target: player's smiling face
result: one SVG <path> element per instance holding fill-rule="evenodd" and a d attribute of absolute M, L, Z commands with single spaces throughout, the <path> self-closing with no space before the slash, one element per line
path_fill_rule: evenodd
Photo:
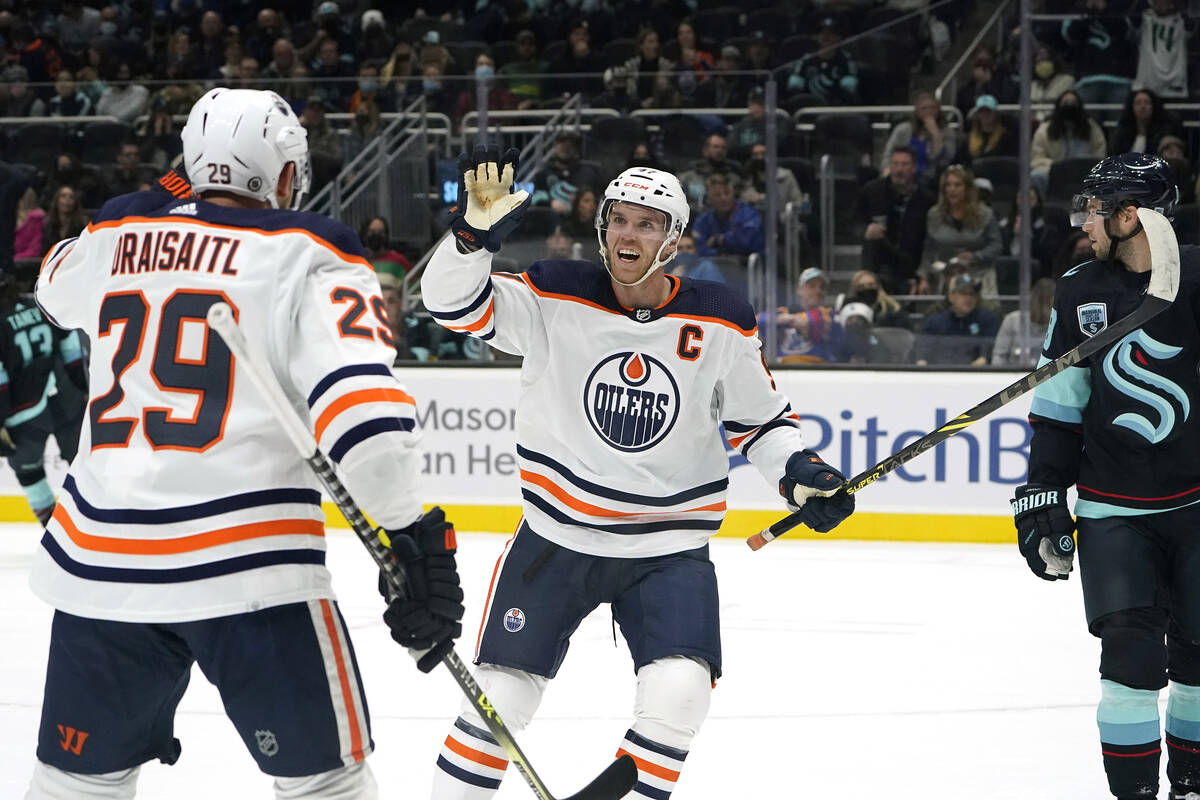
<path fill-rule="evenodd" d="M 605 234 L 605 239 L 612 271 L 621 280 L 633 281 L 641 277 L 654 261 L 666 236 L 666 216 L 663 212 L 630 203 L 616 202 L 608 213 Z"/>

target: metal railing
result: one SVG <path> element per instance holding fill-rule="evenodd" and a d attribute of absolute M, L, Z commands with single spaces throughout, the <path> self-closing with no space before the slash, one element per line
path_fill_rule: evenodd
<path fill-rule="evenodd" d="M 519 155 L 519 161 L 514 181 L 519 184 L 531 181 L 539 175 L 552 155 L 552 145 L 560 130 L 579 130 L 582 109 L 582 96 L 577 93 L 547 118 L 539 133 L 522 148 Z M 426 251 L 407 273 L 401 285 L 401 301 L 403 309 L 411 309 L 418 304 L 420 295 L 417 289 L 421 275 L 437 247 L 451 235 L 448 229 Z M 490 112 L 490 116 L 503 112 Z"/>
<path fill-rule="evenodd" d="M 322 188 L 306 205 L 304 209 L 327 215 L 356 229 L 375 215 L 386 217 L 391 225 L 391 237 L 421 244 L 429 243 L 432 211 L 427 200 L 428 186 L 429 116 L 426 112 L 424 98 L 419 98 L 399 114 Z"/>
<path fill-rule="evenodd" d="M 934 90 L 935 97 L 942 103 L 944 99 L 952 103 L 956 101 L 959 78 L 966 71 L 964 68 L 969 62 L 973 68 L 975 54 L 983 41 L 990 35 L 996 35 L 996 44 L 992 51 L 999 54 L 1004 46 L 1005 27 L 1002 23 L 1011 4 L 1011 0 L 1001 0 L 992 15 L 956 61 L 948 70 L 944 78 Z"/>

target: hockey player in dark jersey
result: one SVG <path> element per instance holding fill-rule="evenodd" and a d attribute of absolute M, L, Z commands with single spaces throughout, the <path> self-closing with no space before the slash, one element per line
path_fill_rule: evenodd
<path fill-rule="evenodd" d="M 31 297 L 20 293 L 16 280 L 9 275 L 0 279 L 0 421 L 0 451 L 14 471 L 34 513 L 44 525 L 55 507 L 54 493 L 47 482 L 45 468 L 45 445 L 53 432 L 62 458 L 69 463 L 76 455 L 86 395 L 86 382 L 80 338 L 77 332 L 64 331 L 49 323 Z"/>
<path fill-rule="evenodd" d="M 1012 500 L 1020 549 L 1034 573 L 1047 580 L 1066 579 L 1072 569 L 1076 530 L 1086 616 L 1090 632 L 1101 639 L 1101 696 L 1097 716 L 1104 764 L 1111 792 L 1118 798 L 1157 798 L 1161 747 L 1158 692 L 1170 683 L 1166 715 L 1167 772 L 1173 800 L 1200 800 L 1200 514 L 1200 381 L 1196 378 L 1200 350 L 1200 248 L 1180 247 L 1180 289 L 1172 306 L 1104 350 L 1035 389 L 1030 418 L 1033 429 L 1028 479 Z M 1151 270 L 1151 247 L 1136 214 L 1139 207 L 1152 208 L 1171 218 L 1179 196 L 1168 163 L 1156 157 L 1131 152 L 1103 160 L 1088 174 L 1075 201 L 1071 220 L 1088 234 L 1096 258 L 1065 273 L 1057 286 L 1042 362 L 1057 358 L 1131 312 L 1143 301 Z M 1074 522 L 1066 504 L 1066 489 L 1074 484 L 1078 491 Z"/>

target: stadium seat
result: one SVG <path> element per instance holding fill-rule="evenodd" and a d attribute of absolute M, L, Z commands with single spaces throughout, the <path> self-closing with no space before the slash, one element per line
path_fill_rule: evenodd
<path fill-rule="evenodd" d="M 698 36 L 722 42 L 728 37 L 730 32 L 739 29 L 742 10 L 736 6 L 727 5 L 698 11 L 692 18 L 694 28 Z"/>
<path fill-rule="evenodd" d="M 13 161 L 28 164 L 49 173 L 61 153 L 75 151 L 76 138 L 68 125 L 54 122 L 36 122 L 13 127 L 8 144 L 8 158 Z"/>
<path fill-rule="evenodd" d="M 864 155 L 871 159 L 874 149 L 871 123 L 866 115 L 854 113 L 840 114 L 822 114 L 815 119 L 812 145 L 814 158 L 826 153 L 834 155 L 860 157 Z"/>
<path fill-rule="evenodd" d="M 82 128 L 80 145 L 81 153 L 87 162 L 100 165 L 107 165 L 114 162 L 122 144 L 131 137 L 131 126 L 124 122 L 112 121 L 97 121 L 84 124 Z"/>
<path fill-rule="evenodd" d="M 634 40 L 630 38 L 617 38 L 607 43 L 601 51 L 601 59 L 606 66 L 614 66 L 622 64 L 637 54 L 637 48 Z"/>
<path fill-rule="evenodd" d="M 993 205 L 1002 208 L 1007 208 L 1016 197 L 1019 179 L 1018 158 L 1011 156 L 986 156 L 975 159 L 971 162 L 971 167 L 976 177 L 985 178 L 993 184 Z"/>
<path fill-rule="evenodd" d="M 874 338 L 870 352 L 870 363 L 905 364 L 912 362 L 911 356 L 915 339 L 913 331 L 904 328 L 888 327 L 878 327 L 871 330 Z"/>
<path fill-rule="evenodd" d="M 1181 205 L 1177 207 L 1173 223 L 1179 244 L 1200 245 L 1200 207 L 1193 203 Z"/>

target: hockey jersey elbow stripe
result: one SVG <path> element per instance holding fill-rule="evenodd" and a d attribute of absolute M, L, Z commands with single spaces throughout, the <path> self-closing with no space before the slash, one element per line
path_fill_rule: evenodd
<path fill-rule="evenodd" d="M 71 558 L 47 531 L 40 542 L 54 561 L 67 573 L 82 579 L 100 581 L 145 584 L 165 584 L 187 582 L 272 566 L 302 564 L 323 566 L 325 562 L 324 550 L 304 549 L 266 551 L 193 566 L 168 569 L 147 569 L 95 566 L 82 563 Z"/>
<path fill-rule="evenodd" d="M 776 419 L 764 425 L 755 432 L 739 449 L 743 455 L 747 455 L 750 448 L 755 444 L 766 434 L 770 431 L 778 428 L 787 427 L 799 427 L 798 419 L 793 415 L 786 418 Z M 734 448 L 739 446 L 730 440 Z"/>
<path fill-rule="evenodd" d="M 393 377 L 389 368 L 383 364 L 375 363 L 370 363 L 345 366 L 333 371 L 320 380 L 310 393 L 307 400 L 310 410 L 319 399 L 333 386 L 340 381 L 353 377 L 371 375 L 381 375 Z"/>
<path fill-rule="evenodd" d="M 475 333 L 489 325 L 493 316 L 494 302 L 490 302 L 481 318 L 472 323 L 459 326 L 442 323 L 447 329 L 469 333 Z"/>
<path fill-rule="evenodd" d="M 85 550 L 104 553 L 130 555 L 177 555 L 247 540 L 284 535 L 306 535 L 324 537 L 324 524 L 319 520 L 301 518 L 266 521 L 226 527 L 201 533 L 165 539 L 138 539 L 98 536 L 85 533 L 79 529 L 62 504 L 58 504 L 52 516 L 75 545 Z"/>
<path fill-rule="evenodd" d="M 519 474 L 522 480 L 546 490 L 564 505 L 578 512 L 592 516 L 624 518 L 651 516 L 654 512 L 628 512 L 609 509 L 587 503 L 572 496 L 548 478 L 539 474 L 522 469 Z M 726 510 L 726 503 L 723 501 L 703 506 L 681 509 L 672 509 L 670 513 L 681 513 L 722 512 Z"/>
<path fill-rule="evenodd" d="M 579 477 L 564 465 L 549 456 L 528 449 L 518 443 L 517 448 L 518 457 L 550 468 L 569 483 L 591 494 L 611 500 L 658 507 L 673 506 L 708 495 L 725 491 L 728 486 L 728 478 L 724 478 L 670 495 L 663 497 L 643 495 L 612 489 Z"/>
<path fill-rule="evenodd" d="M 412 432 L 415 428 L 415 420 L 408 418 L 387 417 L 370 420 L 353 427 L 340 437 L 329 450 L 329 458 L 338 464 L 348 451 L 356 445 L 373 436 L 393 431 L 402 432 Z"/>
<path fill-rule="evenodd" d="M 72 237 L 72 238 L 61 241 L 48 252 L 39 268 L 39 275 L 45 272 L 48 267 L 50 271 L 47 274 L 47 282 L 52 282 L 54 274 L 64 259 L 73 248 L 78 237 Z"/>
<path fill-rule="evenodd" d="M 348 409 L 368 403 L 397 403 L 410 405 L 415 409 L 416 402 L 410 395 L 398 389 L 375 388 L 356 391 L 347 393 L 331 403 L 319 416 L 315 425 L 315 437 L 320 440 L 323 434 L 335 417 Z"/>
<path fill-rule="evenodd" d="M 1042 397 L 1035 395 L 1030 405 L 1030 414 L 1060 422 L 1072 424 L 1082 423 L 1082 409 L 1073 406 L 1057 403 Z"/>
<path fill-rule="evenodd" d="M 635 535 L 677 530 L 719 530 L 722 520 L 694 519 L 677 519 L 638 523 L 611 524 L 607 525 L 578 520 L 566 514 L 544 498 L 526 488 L 522 488 L 522 496 L 526 501 L 540 510 L 552 519 L 562 524 L 576 526 L 598 531 L 624 535 Z"/>
<path fill-rule="evenodd" d="M 191 505 L 158 509 L 99 508 L 87 502 L 80 492 L 72 475 L 68 474 L 63 483 L 63 488 L 70 496 L 79 512 L 89 519 L 99 522 L 122 524 L 165 524 L 188 521 L 230 512 L 263 506 L 279 504 L 304 504 L 319 507 L 322 499 L 317 490 L 296 488 L 259 490 L 217 499 Z"/>
<path fill-rule="evenodd" d="M 459 319 L 468 315 L 475 311 L 491 298 L 492 294 L 492 283 L 490 278 L 485 284 L 483 289 L 475 299 L 468 305 L 460 309 L 452 311 L 437 311 L 426 308 L 434 319 L 441 320 L 454 320 Z"/>

